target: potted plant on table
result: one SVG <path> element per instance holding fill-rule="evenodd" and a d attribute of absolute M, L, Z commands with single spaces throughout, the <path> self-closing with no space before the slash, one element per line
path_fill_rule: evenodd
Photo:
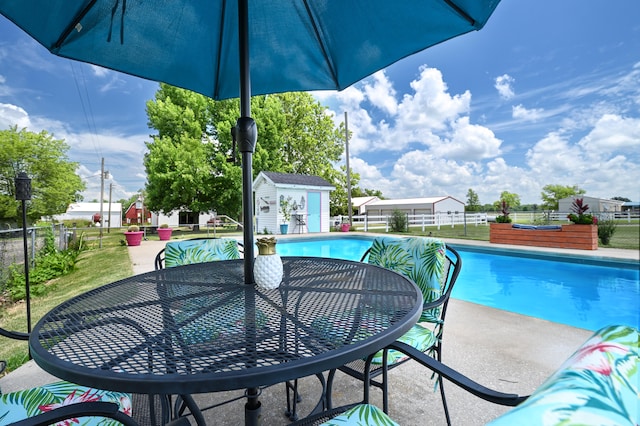
<path fill-rule="evenodd" d="M 130 225 L 125 233 L 124 231 L 125 238 L 128 246 L 139 246 L 142 240 L 144 232 L 140 230 L 139 226 L 135 225 Z"/>
<path fill-rule="evenodd" d="M 160 241 L 165 241 L 170 240 L 172 233 L 172 228 L 169 228 L 168 224 L 164 223 L 162 224 L 161 224 L 157 230 L 159 237 Z"/>

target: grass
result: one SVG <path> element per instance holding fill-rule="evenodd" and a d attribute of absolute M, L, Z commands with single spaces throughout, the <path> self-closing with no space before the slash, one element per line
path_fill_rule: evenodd
<path fill-rule="evenodd" d="M 89 234 L 86 241 L 88 249 L 80 254 L 74 271 L 69 274 L 53 280 L 48 284 L 50 288 L 46 295 L 38 297 L 32 297 L 31 304 L 32 326 L 45 314 L 56 306 L 76 295 L 100 286 L 132 275 L 133 271 L 127 248 L 119 243 L 123 236 L 119 233 L 104 235 L 101 250 L 96 235 Z M 7 360 L 7 371 L 11 371 L 28 361 L 28 347 L 27 342 L 8 339 L 3 339 L 0 348 L 0 359 Z M 4 329 L 27 332 L 26 319 L 26 304 L 21 302 L 0 308 L 0 320 Z"/>

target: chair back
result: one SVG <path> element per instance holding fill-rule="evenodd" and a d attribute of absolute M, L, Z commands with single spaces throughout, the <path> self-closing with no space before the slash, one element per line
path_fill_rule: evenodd
<path fill-rule="evenodd" d="M 235 239 L 229 238 L 200 238 L 180 241 L 173 241 L 167 242 L 165 249 L 161 250 L 156 257 L 155 262 L 155 269 L 158 270 L 164 267 L 173 267 L 183 265 L 223 260 L 240 259 L 239 243 Z"/>
<path fill-rule="evenodd" d="M 368 263 L 390 269 L 401 274 L 414 281 L 421 291 L 424 299 L 423 312 L 419 321 L 440 324 L 444 321 L 448 300 L 462 265 L 459 254 L 452 247 L 447 247 L 443 240 L 425 237 L 378 237 L 373 242 L 372 246 L 366 251 L 361 260 L 367 259 Z"/>

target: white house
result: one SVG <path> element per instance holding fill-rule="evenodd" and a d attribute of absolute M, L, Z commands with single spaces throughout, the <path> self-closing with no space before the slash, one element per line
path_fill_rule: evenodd
<path fill-rule="evenodd" d="M 67 211 L 63 214 L 53 216 L 54 220 L 60 221 L 69 220 L 85 220 L 93 222 L 94 215 L 99 215 L 101 210 L 100 202 L 90 203 L 80 202 L 82 203 L 73 203 L 68 206 Z M 104 227 L 118 228 L 122 226 L 122 207 L 121 203 L 103 203 L 102 208 L 104 217 L 103 221 Z"/>
<path fill-rule="evenodd" d="M 442 196 L 438 197 L 417 198 L 397 199 L 386 199 L 382 200 L 378 199 L 373 200 L 360 204 L 359 208 L 360 214 L 365 214 L 378 216 L 381 215 L 391 215 L 395 209 L 411 215 L 444 213 L 455 214 L 464 212 L 465 208 L 464 203 L 450 196 Z"/>
<path fill-rule="evenodd" d="M 330 217 L 329 194 L 335 188 L 322 177 L 298 174 L 288 174 L 264 171 L 259 173 L 253 183 L 254 197 L 256 232 L 261 234 L 265 231 L 273 234 L 284 233 L 279 224 L 288 225 L 287 233 L 305 233 L 330 232 Z M 287 200 L 289 200 L 293 208 L 290 220 L 286 222 L 279 206 Z"/>
<path fill-rule="evenodd" d="M 611 213 L 620 212 L 624 203 L 623 201 L 584 196 L 572 196 L 558 200 L 558 211 L 567 213 L 572 211 L 572 205 L 575 199 L 582 198 L 584 204 L 588 204 L 589 208 L 586 212 L 595 213 Z"/>

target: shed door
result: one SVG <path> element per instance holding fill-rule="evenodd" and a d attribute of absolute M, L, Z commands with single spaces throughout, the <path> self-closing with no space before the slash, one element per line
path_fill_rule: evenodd
<path fill-rule="evenodd" d="M 308 232 L 321 232 L 321 192 L 308 192 L 307 221 L 307 226 Z"/>

